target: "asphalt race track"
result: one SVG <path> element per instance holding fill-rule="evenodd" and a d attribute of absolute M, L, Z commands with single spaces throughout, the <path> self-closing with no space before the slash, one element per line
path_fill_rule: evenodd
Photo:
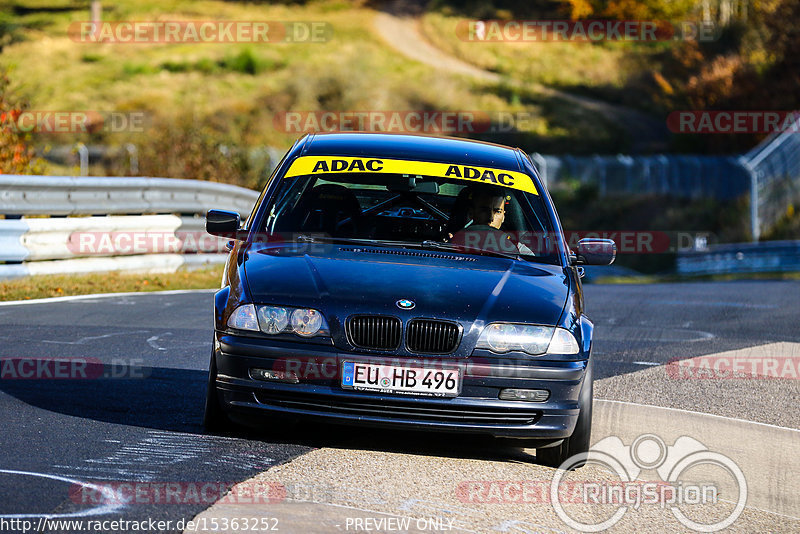
<path fill-rule="evenodd" d="M 201 418 L 211 341 L 211 291 L 178 294 L 140 295 L 0 307 L 2 358 L 76 357 L 99 360 L 112 375 L 134 374 L 132 378 L 58 380 L 3 379 L 0 383 L 0 410 L 3 414 L 3 431 L 0 435 L 0 483 L 5 490 L 0 514 L 68 514 L 94 508 L 97 500 L 93 494 L 76 493 L 76 483 L 42 478 L 46 474 L 79 481 L 220 482 L 230 485 L 309 449 L 298 445 L 202 435 Z M 191 517 L 210 504 L 156 503 L 122 507 L 112 516 L 134 519 Z M 122 491 L 112 504 L 121 504 L 126 496 Z M 12 474 L 7 471 L 22 471 L 30 474 Z"/>
<path fill-rule="evenodd" d="M 0 357 L 5 365 L 0 386 L 0 413 L 4 414 L 0 436 L 0 483 L 5 490 L 0 507 L 0 519 L 32 516 L 191 519 L 213 504 L 208 499 L 187 503 L 96 501 L 81 496 L 86 483 L 163 482 L 218 483 L 222 494 L 230 486 L 306 453 L 304 457 L 284 467 L 313 468 L 316 457 L 333 473 L 337 468 L 330 458 L 366 462 L 372 454 L 388 454 L 380 460 L 390 470 L 391 454 L 413 455 L 432 469 L 451 458 L 478 460 L 499 470 L 513 450 L 495 446 L 489 454 L 482 441 L 455 443 L 446 437 L 423 438 L 412 434 L 320 428 L 269 429 L 267 433 L 240 432 L 229 436 L 204 436 L 200 424 L 211 338 L 211 291 L 198 291 L 47 300 L 20 304 L 0 304 Z M 715 422 L 735 425 L 729 431 L 739 432 L 753 421 L 766 431 L 788 432 L 787 443 L 797 446 L 800 425 L 798 380 L 673 380 L 663 370 L 668 361 L 742 350 L 768 345 L 794 351 L 800 342 L 797 320 L 800 315 L 800 282 L 755 281 L 648 285 L 587 285 L 585 289 L 588 315 L 595 321 L 596 398 L 612 401 L 595 403 L 595 424 L 598 429 L 624 420 L 635 427 L 637 416 L 651 413 L 637 405 L 676 409 L 672 413 L 692 418 L 696 429 L 713 430 Z M 91 361 L 87 379 L 33 379 L 12 375 L 22 358 L 84 358 Z M 778 488 L 763 492 L 764 505 L 758 510 L 784 515 L 754 518 L 747 528 L 796 528 L 798 520 Z M 295 524 L 327 511 L 309 507 Z"/>

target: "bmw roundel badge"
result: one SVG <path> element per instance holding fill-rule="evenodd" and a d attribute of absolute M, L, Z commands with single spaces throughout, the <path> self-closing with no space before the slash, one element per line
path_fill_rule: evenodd
<path fill-rule="evenodd" d="M 401 299 L 396 302 L 396 304 L 400 309 L 409 310 L 413 309 L 415 306 L 415 302 L 412 301 L 407 299 Z"/>

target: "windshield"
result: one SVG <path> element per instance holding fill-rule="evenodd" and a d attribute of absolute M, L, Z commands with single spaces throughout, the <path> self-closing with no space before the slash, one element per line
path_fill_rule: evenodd
<path fill-rule="evenodd" d="M 494 255 L 555 264 L 559 262 L 554 230 L 542 197 L 537 194 L 530 180 L 524 191 L 509 179 L 510 187 L 501 184 L 483 183 L 459 178 L 379 172 L 326 172 L 322 174 L 303 174 L 283 178 L 277 189 L 264 206 L 264 225 L 258 230 L 270 241 L 358 242 L 365 244 L 450 250 L 467 254 Z"/>

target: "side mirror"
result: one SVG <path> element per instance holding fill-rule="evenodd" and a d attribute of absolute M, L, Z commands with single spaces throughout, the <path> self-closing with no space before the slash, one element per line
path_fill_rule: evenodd
<path fill-rule="evenodd" d="M 572 264 L 579 265 L 610 265 L 615 260 L 617 249 L 615 242 L 609 239 L 585 238 L 579 241 L 577 245 L 576 256 Z"/>
<path fill-rule="evenodd" d="M 238 213 L 232 211 L 211 209 L 207 212 L 206 219 L 206 231 L 210 234 L 229 239 L 239 239 L 240 217 Z"/>

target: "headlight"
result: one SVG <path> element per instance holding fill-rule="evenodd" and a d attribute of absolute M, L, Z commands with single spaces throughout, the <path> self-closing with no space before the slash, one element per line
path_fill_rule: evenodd
<path fill-rule="evenodd" d="M 291 326 L 295 333 L 304 337 L 311 337 L 315 335 L 321 330 L 323 323 L 323 317 L 319 311 L 312 309 L 296 309 L 292 312 L 291 319 Z"/>
<path fill-rule="evenodd" d="M 246 304 L 237 308 L 228 320 L 228 327 L 244 330 L 259 331 L 271 335 L 286 333 L 293 333 L 303 337 L 312 337 L 320 335 L 329 335 L 328 324 L 320 311 L 313 309 L 303 309 L 290 307 Z"/>
<path fill-rule="evenodd" d="M 476 348 L 489 350 L 496 353 L 504 353 L 512 351 L 524 352 L 532 355 L 551 354 L 576 354 L 580 351 L 577 342 L 572 334 L 564 329 L 546 326 L 504 323 L 493 323 L 485 327 L 477 343 Z"/>
<path fill-rule="evenodd" d="M 287 308 L 268 306 L 262 306 L 258 308 L 258 317 L 261 329 L 264 333 L 271 334 L 277 334 L 284 331 L 289 322 L 289 316 Z"/>
<path fill-rule="evenodd" d="M 497 353 L 503 353 L 511 351 L 520 351 L 532 354 L 542 354 L 547 350 L 548 344 L 552 336 L 552 327 L 547 327 L 530 325 L 494 323 L 489 325 L 484 329 L 478 342 L 477 348 L 484 348 Z"/>
<path fill-rule="evenodd" d="M 550 342 L 547 352 L 549 354 L 578 354 L 580 349 L 576 339 L 569 331 L 561 328 L 556 328 L 552 339 Z"/>
<path fill-rule="evenodd" d="M 247 304 L 237 307 L 229 318 L 227 324 L 229 327 L 241 330 L 259 331 L 259 326 L 256 316 L 256 311 L 253 304 Z"/>

